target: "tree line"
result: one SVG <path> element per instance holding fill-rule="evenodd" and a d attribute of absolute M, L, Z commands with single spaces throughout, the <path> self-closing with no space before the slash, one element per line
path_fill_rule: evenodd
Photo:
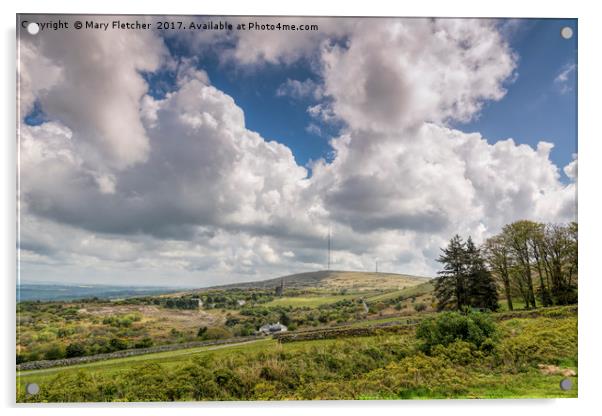
<path fill-rule="evenodd" d="M 463 310 L 467 308 L 487 309 L 493 311 L 498 310 L 498 287 L 507 301 L 509 311 L 514 309 L 513 300 L 521 300 L 527 309 L 539 306 L 565 305 L 577 303 L 578 232 L 577 223 L 561 224 L 546 224 L 524 220 L 504 226 L 500 233 L 486 240 L 480 247 L 476 246 L 470 237 L 465 241 L 458 235 L 453 237 L 438 259 L 443 266 L 435 285 L 435 293 L 439 310 L 450 309 Z"/>

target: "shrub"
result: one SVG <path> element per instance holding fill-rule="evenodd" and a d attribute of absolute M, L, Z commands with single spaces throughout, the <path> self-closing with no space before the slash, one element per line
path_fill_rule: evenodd
<path fill-rule="evenodd" d="M 422 303 L 417 303 L 413 305 L 416 312 L 421 312 L 425 310 L 426 310 L 427 307 L 426 304 Z"/>
<path fill-rule="evenodd" d="M 454 312 L 440 313 L 437 317 L 427 319 L 421 322 L 416 332 L 416 337 L 422 341 L 421 349 L 429 354 L 433 348 L 438 345 L 446 346 L 458 340 L 465 341 L 479 348 L 484 344 L 486 340 L 492 340 L 496 338 L 497 331 L 494 323 L 486 314 L 478 313 L 470 313 L 466 315 Z M 486 344 L 489 348 L 490 342 Z"/>
<path fill-rule="evenodd" d="M 405 398 L 436 396 L 438 394 L 452 395 L 460 394 L 465 391 L 464 371 L 449 366 L 445 358 L 425 356 L 422 352 L 403 359 L 397 363 L 391 363 L 384 367 L 370 372 L 360 379 L 360 383 L 380 393 L 385 392 L 393 393 L 392 397 Z"/>
<path fill-rule="evenodd" d="M 229 397 L 238 398 L 242 398 L 244 390 L 243 384 L 240 378 L 237 374 L 230 370 L 226 368 L 222 368 L 215 371 L 214 376 L 215 383 L 228 394 Z"/>
<path fill-rule="evenodd" d="M 200 337 L 205 340 L 210 340 L 223 339 L 231 337 L 231 333 L 226 329 L 222 327 L 209 327 Z"/>
<path fill-rule="evenodd" d="M 154 344 L 153 340 L 149 337 L 145 337 L 135 343 L 134 347 L 137 348 L 146 348 L 150 347 Z"/>
<path fill-rule="evenodd" d="M 219 397 L 220 389 L 213 379 L 213 372 L 207 368 L 209 364 L 208 362 L 198 361 L 193 361 L 176 371 L 176 381 L 181 380 L 181 383 L 187 386 L 190 392 L 190 397 L 195 400 L 215 400 Z"/>
<path fill-rule="evenodd" d="M 117 351 L 119 350 L 123 350 L 128 348 L 128 345 L 126 341 L 122 339 L 118 338 L 112 338 L 109 343 L 112 349 Z"/>
<path fill-rule="evenodd" d="M 44 359 L 49 360 L 55 360 L 60 359 L 65 357 L 65 351 L 61 346 L 56 344 L 52 344 L 45 352 L 44 355 Z"/>
<path fill-rule="evenodd" d="M 535 320 L 529 319 L 516 319 L 505 322 L 503 326 L 510 334 L 503 339 L 498 348 L 499 355 L 502 364 L 514 372 L 526 370 L 539 364 L 548 364 L 559 365 L 564 360 L 574 361 L 576 366 L 577 350 L 577 319 L 573 318 L 560 320 L 547 318 L 539 318 Z"/>
<path fill-rule="evenodd" d="M 464 366 L 476 363 L 476 347 L 472 344 L 466 341 L 458 340 L 446 346 L 438 345 L 433 348 L 431 352 L 431 356 L 443 357 L 449 360 L 451 363 Z"/>
<path fill-rule="evenodd" d="M 84 346 L 82 344 L 76 343 L 72 343 L 67 346 L 66 351 L 66 356 L 67 358 L 78 357 L 85 355 L 86 351 Z"/>

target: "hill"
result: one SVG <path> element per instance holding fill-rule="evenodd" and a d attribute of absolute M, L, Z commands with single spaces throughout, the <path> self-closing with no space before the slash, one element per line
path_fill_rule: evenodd
<path fill-rule="evenodd" d="M 57 283 L 50 284 L 42 283 L 20 283 L 16 288 L 17 302 L 34 301 L 67 301 L 88 298 L 111 299 L 121 299 L 142 296 L 149 296 L 167 294 L 182 291 L 182 288 L 164 287 L 155 287 L 104 285 L 63 284 Z"/>
<path fill-rule="evenodd" d="M 380 273 L 345 271 L 324 271 L 309 272 L 289 275 L 281 277 L 260 281 L 240 283 L 211 287 L 210 289 L 248 289 L 253 288 L 260 289 L 273 288 L 279 285 L 283 280 L 286 289 L 320 289 L 330 291 L 338 291 L 346 289 L 352 291 L 366 291 L 399 290 L 427 282 L 431 278 L 403 274 L 387 273 Z"/>

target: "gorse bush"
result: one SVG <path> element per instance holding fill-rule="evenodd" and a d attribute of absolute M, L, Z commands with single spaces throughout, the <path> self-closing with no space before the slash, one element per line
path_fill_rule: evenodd
<path fill-rule="evenodd" d="M 540 318 L 536 320 L 522 319 L 513 319 L 505 322 L 505 332 L 507 332 L 499 346 L 499 358 L 504 366 L 513 372 L 525 371 L 539 364 L 546 364 L 559 365 L 567 362 L 577 366 L 577 318 L 558 319 Z"/>
<path fill-rule="evenodd" d="M 440 313 L 437 317 L 427 319 L 421 322 L 416 332 L 416 337 L 423 342 L 420 347 L 424 352 L 429 353 L 437 346 L 447 346 L 457 341 L 464 341 L 473 345 L 478 348 L 484 347 L 490 350 L 493 341 L 497 338 L 497 332 L 495 324 L 488 315 L 481 313 L 469 313 L 465 315 L 455 312 Z"/>

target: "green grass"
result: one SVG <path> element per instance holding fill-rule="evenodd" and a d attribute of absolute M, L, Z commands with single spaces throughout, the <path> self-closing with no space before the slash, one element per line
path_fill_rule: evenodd
<path fill-rule="evenodd" d="M 192 357 L 200 355 L 211 354 L 217 357 L 226 356 L 231 354 L 246 353 L 260 351 L 277 345 L 276 341 L 270 338 L 252 341 L 246 343 L 218 346 L 210 346 L 148 354 L 116 359 L 107 360 L 64 367 L 50 368 L 46 369 L 25 371 L 17 373 L 18 382 L 23 385 L 32 382 L 39 383 L 50 379 L 59 374 L 74 373 L 82 369 L 86 369 L 86 372 L 98 374 L 112 374 L 129 369 L 133 366 L 138 364 L 155 363 L 172 367 L 190 359 Z"/>
<path fill-rule="evenodd" d="M 347 295 L 340 295 L 301 297 L 283 297 L 264 304 L 266 306 L 280 306 L 303 307 L 311 307 L 309 308 L 317 307 L 321 305 L 335 303 L 342 300 L 354 299 L 361 297 L 356 294 L 349 294 Z"/>
<path fill-rule="evenodd" d="M 578 398 L 578 377 L 570 377 L 573 384 L 572 389 L 565 391 L 560 388 L 560 381 L 566 377 L 558 375 L 548 376 L 540 374 L 536 369 L 525 373 L 509 374 L 501 374 L 496 372 L 476 374 L 471 377 L 464 393 L 451 396 L 455 399 L 507 399 L 558 398 Z M 402 398 L 407 399 L 449 399 L 451 395 L 417 389 L 405 391 Z M 399 395 L 363 395 L 358 398 L 361 400 L 399 400 Z"/>
<path fill-rule="evenodd" d="M 566 378 L 560 375 L 542 375 L 538 370 L 532 370 L 524 373 L 512 374 L 487 373 L 476 376 L 470 387 L 470 393 L 457 398 L 531 398 L 535 397 L 542 398 L 576 398 L 578 391 L 578 377 L 570 377 L 573 384 L 572 390 L 564 391 L 559 387 L 561 380 Z"/>
<path fill-rule="evenodd" d="M 19 384 L 24 385 L 34 382 L 39 384 L 52 379 L 58 374 L 64 375 L 73 374 L 83 369 L 89 374 L 104 375 L 113 375 L 130 369 L 135 366 L 153 363 L 162 365 L 168 368 L 172 368 L 195 357 L 210 355 L 216 359 L 243 354 L 250 354 L 260 352 L 271 352 L 275 350 L 297 351 L 312 347 L 321 347 L 334 343 L 336 339 L 331 339 L 311 341 L 304 341 L 287 344 L 280 344 L 272 338 L 268 338 L 241 344 L 226 345 L 217 347 L 213 346 L 149 354 L 70 366 L 28 371 L 17 373 L 17 380 Z"/>
<path fill-rule="evenodd" d="M 368 297 L 366 301 L 373 302 L 384 301 L 396 298 L 402 296 L 408 298 L 415 296 L 420 296 L 432 292 L 434 288 L 433 284 L 429 282 L 427 282 L 400 290 L 389 292 Z"/>
<path fill-rule="evenodd" d="M 353 327 L 357 327 L 370 326 L 378 324 L 394 322 L 398 322 L 400 324 L 407 324 L 409 320 L 413 320 L 422 319 L 429 316 L 433 316 L 433 313 L 423 313 L 419 314 L 415 314 L 406 316 L 401 315 L 399 316 L 389 317 L 377 319 L 368 319 L 361 321 L 357 321 L 350 324 L 349 326 Z"/>
<path fill-rule="evenodd" d="M 401 323 L 406 323 L 409 317 L 397 316 L 396 317 L 392 317 L 377 319 L 367 319 L 363 321 L 358 321 L 351 324 L 350 326 L 355 327 L 371 326 L 372 325 L 399 321 Z"/>
<path fill-rule="evenodd" d="M 519 299 L 512 299 L 513 306 L 513 310 L 520 310 L 525 308 L 525 302 Z M 507 299 L 500 299 L 499 303 L 500 307 L 500 311 L 509 311 Z"/>

